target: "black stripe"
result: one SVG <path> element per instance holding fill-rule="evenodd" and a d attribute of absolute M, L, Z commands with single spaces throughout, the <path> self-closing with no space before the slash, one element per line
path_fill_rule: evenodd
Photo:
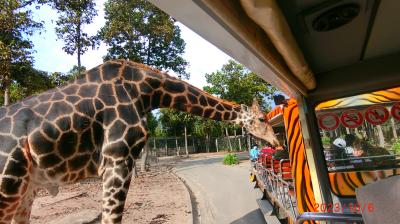
<path fill-rule="evenodd" d="M 358 178 L 358 180 L 363 184 L 361 185 L 366 185 L 366 184 L 362 178 L 361 172 L 357 172 L 356 174 Z"/>
<path fill-rule="evenodd" d="M 354 183 L 351 177 L 352 176 L 348 176 L 346 175 L 347 176 L 349 181 L 352 185 L 353 187 L 354 185 L 354 189 L 358 187 L 356 183 Z"/>
<path fill-rule="evenodd" d="M 342 176 L 345 183 L 348 187 L 354 190 L 355 188 L 353 185 L 352 186 L 348 179 L 347 173 L 343 173 Z"/>

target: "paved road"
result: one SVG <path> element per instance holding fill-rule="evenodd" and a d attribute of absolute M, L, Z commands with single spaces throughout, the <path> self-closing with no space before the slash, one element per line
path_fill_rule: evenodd
<path fill-rule="evenodd" d="M 261 192 L 257 189 L 253 189 L 254 185 L 249 182 L 249 164 L 248 160 L 243 160 L 239 165 L 233 166 L 226 166 L 222 164 L 222 156 L 215 156 L 211 158 L 193 159 L 185 160 L 177 165 L 175 172 L 182 178 L 183 178 L 195 196 L 198 204 L 199 219 L 194 223 L 205 224 L 210 224 L 214 223 L 219 224 L 265 224 L 263 216 L 256 203 L 256 199 L 261 197 Z M 243 153 L 240 157 L 245 157 Z"/>

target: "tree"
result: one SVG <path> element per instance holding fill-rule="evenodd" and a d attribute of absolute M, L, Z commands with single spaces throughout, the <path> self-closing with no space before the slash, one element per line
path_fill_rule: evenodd
<path fill-rule="evenodd" d="M 56 72 L 50 75 L 46 72 L 35 69 L 30 66 L 14 66 L 12 72 L 14 79 L 10 81 L 9 92 L 9 103 L 12 103 L 32 95 L 40 93 L 56 86 L 62 83 L 62 80 L 68 80 L 64 74 Z"/>
<path fill-rule="evenodd" d="M 187 78 L 189 75 L 186 71 L 188 62 L 184 60 L 182 56 L 184 52 L 185 45 L 184 41 L 180 36 L 180 28 L 176 25 L 174 19 L 145 0 L 134 0 L 128 1 L 110 0 L 105 3 L 105 16 L 106 22 L 104 27 L 102 27 L 99 33 L 99 37 L 110 47 L 107 54 L 104 59 L 106 60 L 113 59 L 128 59 L 164 70 L 171 70 Z"/>
<path fill-rule="evenodd" d="M 222 66 L 221 70 L 205 75 L 206 80 L 209 85 L 204 87 L 204 90 L 221 98 L 241 104 L 251 105 L 253 98 L 257 98 L 258 102 L 260 102 L 260 106 L 265 110 L 271 109 L 265 99 L 271 99 L 276 90 L 273 86 L 266 82 L 254 73 L 250 71 L 240 64 L 232 60 L 231 59 L 228 63 Z"/>
<path fill-rule="evenodd" d="M 4 99 L 4 105 L 8 105 L 10 100 L 9 92 L 12 81 L 17 74 L 13 73 L 21 67 L 31 67 L 33 60 L 31 53 L 32 53 L 33 43 L 27 38 L 30 36 L 37 30 L 42 28 L 42 24 L 34 21 L 32 18 L 32 12 L 25 7 L 37 2 L 42 2 L 44 1 L 12 0 L 1 0 L 0 3 L 0 72 L 1 70 L 0 79 L 0 84 Z"/>
<path fill-rule="evenodd" d="M 93 49 L 98 43 L 96 36 L 90 36 L 86 33 L 83 30 L 84 25 L 92 23 L 93 19 L 97 14 L 93 0 L 79 0 L 75 1 L 65 0 L 53 0 L 53 7 L 58 11 L 59 15 L 58 19 L 56 22 L 56 31 L 57 37 L 65 42 L 63 49 L 67 54 L 72 55 L 76 54 L 77 56 L 78 68 L 81 68 L 81 57 L 87 50 L 91 45 Z"/>

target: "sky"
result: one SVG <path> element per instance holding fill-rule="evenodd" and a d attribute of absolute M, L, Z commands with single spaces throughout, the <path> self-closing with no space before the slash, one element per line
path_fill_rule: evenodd
<path fill-rule="evenodd" d="M 55 24 L 58 16 L 54 10 L 47 6 L 43 6 L 38 10 L 33 9 L 34 15 L 34 19 L 38 21 L 44 21 L 45 25 L 45 30 L 40 33 L 36 33 L 31 39 L 34 44 L 34 50 L 37 51 L 33 54 L 35 59 L 34 68 L 49 72 L 68 72 L 77 62 L 76 55 L 71 56 L 67 54 L 62 50 L 63 44 L 62 40 L 58 40 L 55 31 Z M 190 75 L 189 83 L 199 88 L 201 88 L 207 84 L 204 75 L 215 71 L 221 68 L 223 64 L 227 63 L 230 57 L 211 44 L 182 24 L 178 23 L 178 25 L 181 29 L 181 37 L 186 41 L 186 47 L 184 57 L 189 63 L 188 71 Z M 90 49 L 81 57 L 82 65 L 89 69 L 103 63 L 102 57 L 106 55 L 107 47 L 103 42 L 99 48 L 94 50 Z M 98 0 L 96 3 L 96 8 L 98 11 L 98 16 L 94 19 L 93 23 L 84 27 L 84 31 L 91 35 L 96 33 L 105 22 L 103 6 L 104 0 Z"/>

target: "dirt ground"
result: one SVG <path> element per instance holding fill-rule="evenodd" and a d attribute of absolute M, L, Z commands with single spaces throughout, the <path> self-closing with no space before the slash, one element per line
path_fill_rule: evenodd
<path fill-rule="evenodd" d="M 192 211 L 190 201 L 189 194 L 185 186 L 178 177 L 171 172 L 172 166 L 169 164 L 151 166 L 150 172 L 141 173 L 132 181 L 125 206 L 124 214 L 122 223 L 149 224 L 183 224 L 192 222 Z M 62 187 L 61 186 L 59 194 L 55 197 L 51 197 L 46 191 L 40 191 L 34 203 L 31 218 L 31 223 L 36 224 L 47 224 L 51 223 L 64 224 L 92 223 L 95 224 L 100 223 L 101 199 L 101 183 L 99 179 L 95 179 Z"/>

